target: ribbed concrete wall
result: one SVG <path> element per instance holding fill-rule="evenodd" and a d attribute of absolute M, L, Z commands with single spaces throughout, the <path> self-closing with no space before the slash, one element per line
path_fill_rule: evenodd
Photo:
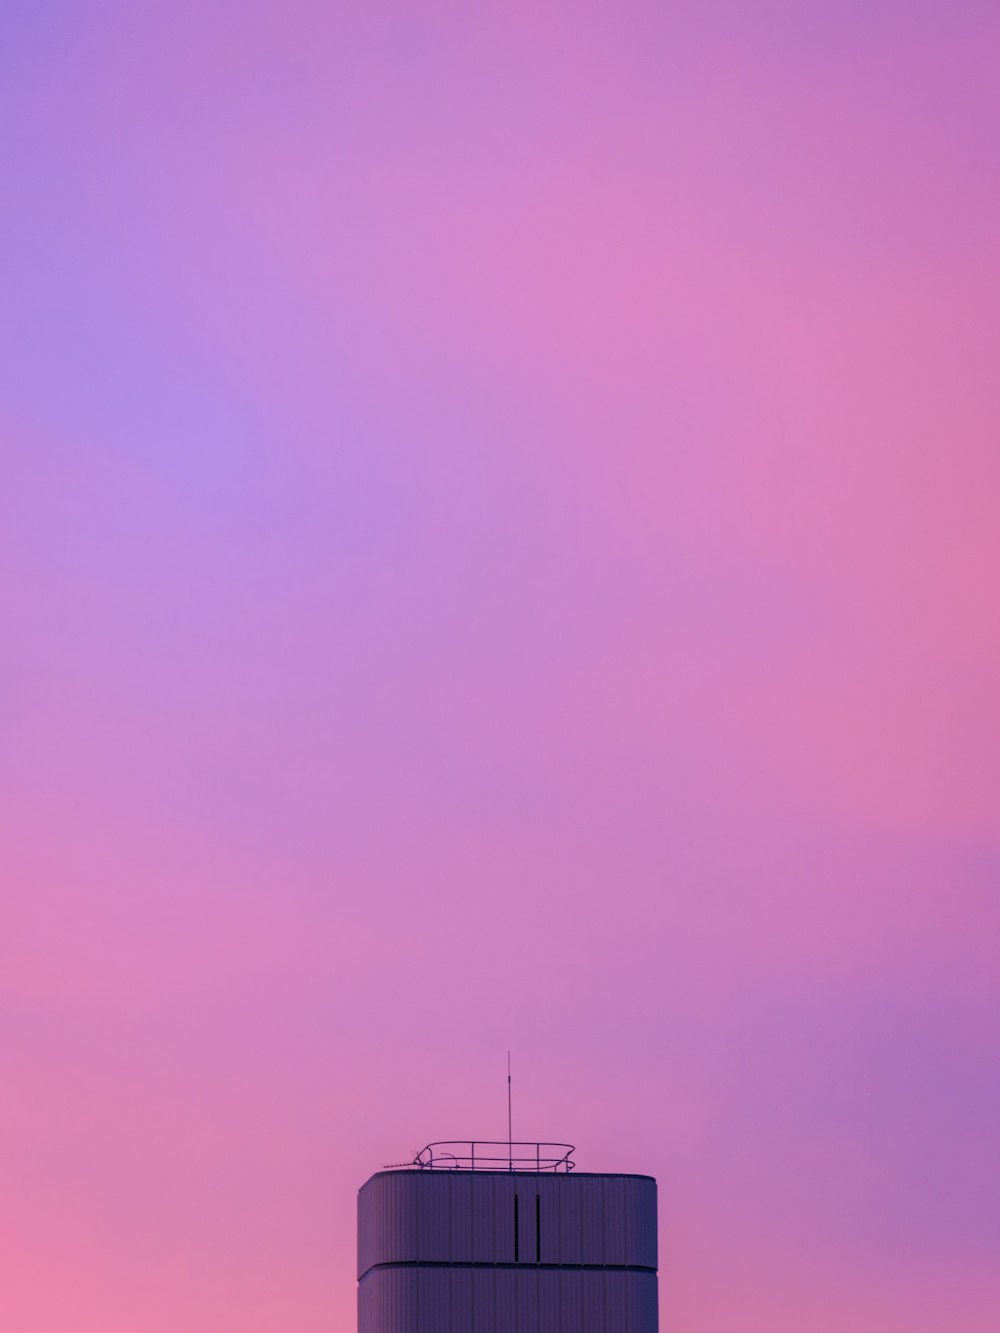
<path fill-rule="evenodd" d="M 359 1333 L 585 1333 L 654 1333 L 657 1328 L 656 1186 L 652 1178 L 639 1176 L 453 1171 L 402 1171 L 378 1173 L 359 1192 Z"/>

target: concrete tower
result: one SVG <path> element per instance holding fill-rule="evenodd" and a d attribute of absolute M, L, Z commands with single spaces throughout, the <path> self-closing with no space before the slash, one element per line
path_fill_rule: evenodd
<path fill-rule="evenodd" d="M 408 1166 L 379 1171 L 358 1191 L 359 1333 L 655 1333 L 658 1328 L 656 1182 L 649 1176 L 574 1172 L 571 1146 L 559 1144 L 466 1142 L 429 1144 Z"/>

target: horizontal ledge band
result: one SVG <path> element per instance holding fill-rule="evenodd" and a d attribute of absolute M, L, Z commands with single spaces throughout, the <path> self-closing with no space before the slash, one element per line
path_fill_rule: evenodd
<path fill-rule="evenodd" d="M 381 1270 L 425 1268 L 444 1269 L 511 1270 L 534 1271 L 538 1270 L 612 1272 L 629 1272 L 656 1275 L 657 1269 L 651 1266 L 622 1264 L 502 1262 L 412 1260 L 408 1261 L 391 1261 L 372 1265 L 359 1276 L 359 1282 L 373 1272 Z"/>

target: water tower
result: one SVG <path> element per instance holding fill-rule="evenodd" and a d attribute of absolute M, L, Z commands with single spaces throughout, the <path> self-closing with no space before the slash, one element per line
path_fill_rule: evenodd
<path fill-rule="evenodd" d="M 429 1144 L 408 1165 L 378 1171 L 360 1189 L 358 1203 L 359 1333 L 655 1333 L 658 1327 L 656 1183 L 652 1176 L 575 1171 L 571 1144 L 463 1141 Z"/>

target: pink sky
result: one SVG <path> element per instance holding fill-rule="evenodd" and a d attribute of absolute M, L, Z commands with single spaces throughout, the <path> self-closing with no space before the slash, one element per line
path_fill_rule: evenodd
<path fill-rule="evenodd" d="M 0 147 L 4 164 L 0 530 L 3 620 L 0 874 L 0 1326 L 30 1333 L 353 1333 L 355 1190 L 371 1172 L 436 1138 L 505 1133 L 505 1051 L 514 1049 L 516 1134 L 575 1141 L 581 1168 L 653 1172 L 661 1183 L 662 1318 L 669 1333 L 988 1333 L 1000 1328 L 1000 919 L 1000 450 L 998 446 L 1000 21 L 993 3 L 791 0 L 556 5 L 232 0 L 7 0 L 0 37 Z"/>

